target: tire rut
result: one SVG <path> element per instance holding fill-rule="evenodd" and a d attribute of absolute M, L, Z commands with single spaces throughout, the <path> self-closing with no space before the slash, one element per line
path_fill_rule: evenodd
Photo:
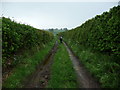
<path fill-rule="evenodd" d="M 75 56 L 71 49 L 69 48 L 65 42 L 64 43 L 64 44 L 69 54 L 71 60 L 73 64 L 73 66 L 76 72 L 77 76 L 77 80 L 80 88 L 100 88 L 100 85 L 91 75 L 84 67 L 81 63 L 79 59 Z"/>
<path fill-rule="evenodd" d="M 36 71 L 28 78 L 26 80 L 23 87 L 26 88 L 45 88 L 47 85 L 50 78 L 50 69 L 53 62 L 53 57 L 57 50 L 58 44 L 57 40 L 56 42 L 52 49 L 49 53 L 45 60 L 44 59 L 43 63 L 38 65 Z"/>

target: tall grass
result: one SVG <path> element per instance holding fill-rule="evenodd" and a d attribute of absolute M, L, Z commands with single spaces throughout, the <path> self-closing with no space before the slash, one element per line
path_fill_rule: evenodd
<path fill-rule="evenodd" d="M 54 57 L 54 62 L 51 69 L 52 71 L 50 81 L 49 80 L 47 88 L 77 88 L 78 86 L 77 87 L 76 75 L 72 65 L 72 63 L 69 56 L 67 51 L 66 50 L 65 46 L 62 44 L 60 44 L 58 48 L 58 50 Z"/>
<path fill-rule="evenodd" d="M 33 72 L 34 72 L 37 65 L 43 61 L 45 57 L 48 53 L 52 47 L 53 46 L 53 42 L 49 43 L 49 44 L 44 46 L 44 48 L 37 52 L 33 55 L 31 56 L 30 54 L 26 53 L 25 52 L 23 56 L 22 54 L 22 57 L 18 59 L 22 59 L 22 63 L 21 61 L 20 64 L 13 69 L 12 73 L 3 84 L 3 87 L 8 88 L 21 88 L 23 86 L 22 83 L 24 80 L 25 79 L 26 79 L 28 75 L 29 75 Z"/>
<path fill-rule="evenodd" d="M 81 61 L 85 66 L 91 73 L 95 78 L 96 76 L 96 79 L 100 82 L 102 87 L 105 88 L 117 88 L 119 87 L 120 79 L 120 65 L 114 61 L 113 62 L 113 58 L 115 61 L 115 57 L 110 56 L 106 54 L 101 54 L 103 53 L 93 51 L 91 48 L 86 47 L 79 44 L 75 44 L 74 42 L 69 42 L 69 45 L 75 54 L 79 57 Z"/>

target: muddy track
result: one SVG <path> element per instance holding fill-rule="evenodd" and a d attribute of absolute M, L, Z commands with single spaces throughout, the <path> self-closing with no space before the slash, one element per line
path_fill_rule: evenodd
<path fill-rule="evenodd" d="M 100 85 L 91 75 L 85 68 L 78 58 L 79 57 L 76 57 L 74 53 L 72 51 L 68 46 L 66 43 L 64 43 L 65 47 L 66 47 L 70 57 L 73 64 L 73 66 L 76 72 L 77 76 L 77 80 L 80 88 L 100 88 Z"/>
<path fill-rule="evenodd" d="M 50 68 L 53 62 L 53 57 L 57 50 L 58 44 L 58 42 L 56 42 L 52 49 L 47 56 L 43 62 L 43 63 L 38 65 L 36 71 L 30 76 L 25 80 L 27 81 L 24 81 L 24 86 L 22 87 L 27 88 L 45 88 L 47 86 L 48 82 L 48 81 L 50 78 Z"/>

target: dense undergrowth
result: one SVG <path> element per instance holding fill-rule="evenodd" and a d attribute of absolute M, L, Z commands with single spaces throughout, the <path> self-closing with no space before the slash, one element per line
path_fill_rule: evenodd
<path fill-rule="evenodd" d="M 67 51 L 64 45 L 62 44 L 60 44 L 58 48 L 57 52 L 54 57 L 54 62 L 51 69 L 51 77 L 48 83 L 47 89 L 48 88 L 75 88 L 79 87 L 77 85 L 76 75 L 75 72 L 73 68 L 73 66 Z"/>
<path fill-rule="evenodd" d="M 54 37 L 52 33 L 46 31 L 40 30 L 28 25 L 17 23 L 8 18 L 2 17 L 2 64 L 3 72 L 10 67 L 14 67 L 17 62 L 21 62 L 20 61 L 16 61 L 16 60 L 15 56 L 19 54 L 21 55 L 27 50 L 29 50 L 33 48 L 34 47 L 35 47 L 39 50 L 43 48 L 46 44 L 52 41 Z"/>
<path fill-rule="evenodd" d="M 85 22 L 85 23 L 78 27 L 69 31 L 63 32 L 59 34 L 63 36 L 65 41 L 66 41 L 73 50 L 74 51 L 76 55 L 78 55 L 81 60 L 91 73 L 98 79 L 101 84 L 102 87 L 111 87 L 109 88 L 119 87 L 120 79 L 120 74 L 119 76 L 120 70 L 120 6 L 116 6 L 116 7 L 111 8 L 109 12 L 105 12 L 101 15 L 97 15 L 96 17 L 89 20 Z"/>

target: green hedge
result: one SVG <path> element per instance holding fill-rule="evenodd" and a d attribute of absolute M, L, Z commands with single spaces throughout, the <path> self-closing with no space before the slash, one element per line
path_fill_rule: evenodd
<path fill-rule="evenodd" d="M 120 6 L 116 6 L 116 7 L 111 8 L 109 12 L 105 12 L 101 15 L 97 15 L 97 16 L 87 21 L 80 26 L 74 29 L 64 32 L 57 34 L 64 37 L 63 38 L 72 49 L 76 55 L 80 58 L 81 61 L 85 66 L 91 73 L 92 75 L 96 77 L 99 82 L 101 83 L 101 87 L 106 88 L 119 88 L 120 78 L 120 39 Z"/>
<path fill-rule="evenodd" d="M 28 25 L 17 23 L 8 18 L 2 17 L 2 52 L 3 62 L 4 60 L 3 64 L 5 61 L 5 60 L 13 55 L 21 49 L 32 49 L 30 48 L 38 46 L 42 48 L 42 46 L 45 46 L 43 45 L 51 41 L 54 37 L 52 33 L 46 31 L 40 30 Z"/>
<path fill-rule="evenodd" d="M 62 34 L 68 41 L 68 39 L 72 41 L 76 41 L 74 42 L 88 47 L 92 47 L 94 50 L 99 51 L 103 53 L 106 52 L 104 53 L 109 53 L 111 55 L 120 56 L 120 6 L 116 6 L 116 7 L 111 8 L 109 12 L 105 12 L 101 15 L 98 15 L 94 18 L 90 19 L 80 26 L 76 28 L 69 31 L 67 31 L 59 34 L 61 35 Z"/>

